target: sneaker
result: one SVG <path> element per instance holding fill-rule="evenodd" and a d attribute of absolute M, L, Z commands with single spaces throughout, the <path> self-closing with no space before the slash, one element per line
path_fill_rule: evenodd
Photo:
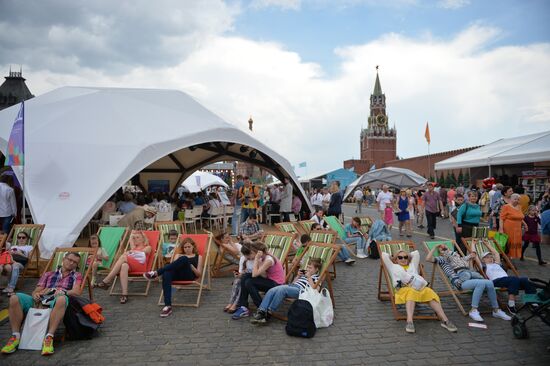
<path fill-rule="evenodd" d="M 43 345 L 41 354 L 44 356 L 51 355 L 54 353 L 53 340 L 53 336 L 49 335 L 50 336 L 46 336 L 43 342 Z"/>
<path fill-rule="evenodd" d="M 480 314 L 478 310 L 471 310 L 469 313 L 469 317 L 474 320 L 478 322 L 482 322 L 484 321 Z"/>
<path fill-rule="evenodd" d="M 446 322 L 441 322 L 441 326 L 446 329 L 450 332 L 457 332 L 457 327 L 449 320 Z"/>
<path fill-rule="evenodd" d="M 500 309 L 492 312 L 493 317 L 498 318 L 509 321 L 511 320 L 511 317 L 504 312 Z"/>
<path fill-rule="evenodd" d="M 1 353 L 8 354 L 14 353 L 17 349 L 20 342 L 19 338 L 18 340 L 13 334 L 9 339 L 6 345 L 1 349 Z"/>
<path fill-rule="evenodd" d="M 367 258 L 368 257 L 365 253 L 364 249 L 359 249 L 357 250 L 357 254 L 356 256 L 361 259 Z"/>
<path fill-rule="evenodd" d="M 430 239 L 433 239 L 431 240 L 435 239 L 435 236 L 434 235 L 430 235 Z"/>
<path fill-rule="evenodd" d="M 351 258 L 349 258 L 343 262 L 346 263 L 348 265 L 353 265 L 355 262 L 355 260 Z"/>
<path fill-rule="evenodd" d="M 540 261 L 538 264 L 541 266 L 543 266 L 547 264 L 548 263 L 544 261 Z"/>
<path fill-rule="evenodd" d="M 411 322 L 407 322 L 406 328 L 405 329 L 407 333 L 415 333 L 415 327 L 413 323 Z"/>
<path fill-rule="evenodd" d="M 248 317 L 250 316 L 250 312 L 247 307 L 242 306 L 232 315 L 232 319 L 234 320 L 238 320 L 242 318 Z"/>
<path fill-rule="evenodd" d="M 170 306 L 166 306 L 161 310 L 160 317 L 164 318 L 170 316 L 172 313 L 172 307 Z"/>
<path fill-rule="evenodd" d="M 507 307 L 508 311 L 512 314 L 517 314 L 517 310 L 515 306 L 510 306 L 508 305 Z"/>
<path fill-rule="evenodd" d="M 14 290 L 13 288 L 7 287 L 1 291 L 5 294 L 13 292 Z"/>
<path fill-rule="evenodd" d="M 251 321 L 252 324 L 263 325 L 265 325 L 267 322 L 267 313 L 261 310 L 257 310 L 253 315 Z"/>
<path fill-rule="evenodd" d="M 156 271 L 151 271 L 143 273 L 143 277 L 148 280 L 152 280 L 158 277 L 158 275 Z"/>

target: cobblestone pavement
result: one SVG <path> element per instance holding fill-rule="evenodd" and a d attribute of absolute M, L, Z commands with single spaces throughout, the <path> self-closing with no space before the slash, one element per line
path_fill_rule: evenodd
<path fill-rule="evenodd" d="M 351 268 L 340 263 L 336 266 L 338 275 L 334 283 L 336 302 L 334 326 L 319 330 L 313 339 L 292 338 L 285 334 L 283 322 L 275 320 L 265 327 L 252 326 L 247 319 L 233 321 L 222 310 L 229 296 L 230 278 L 214 279 L 212 290 L 204 294 L 200 308 L 176 308 L 171 318 L 163 319 L 159 317 L 160 306 L 156 306 L 160 290 L 158 283 L 153 286 L 149 297 L 132 297 L 126 305 L 120 305 L 117 298 L 99 290 L 95 291 L 97 302 L 104 307 L 107 320 L 98 337 L 90 341 L 68 341 L 63 344 L 56 342 L 56 353 L 49 358 L 41 357 L 39 351 L 19 351 L 12 355 L 0 357 L 1 365 L 167 365 L 252 365 L 269 364 L 292 365 L 348 365 L 363 364 L 374 365 L 393 364 L 416 365 L 471 364 L 528 365 L 550 365 L 550 353 L 546 350 L 550 343 L 550 328 L 537 319 L 527 322 L 530 338 L 526 340 L 517 340 L 513 337 L 510 323 L 484 315 L 488 330 L 468 328 L 468 318 L 462 315 L 450 297 L 443 297 L 442 302 L 447 315 L 460 328 L 457 334 L 451 334 L 435 321 L 416 321 L 416 334 L 405 334 L 405 321 L 394 321 L 389 302 L 379 302 L 376 297 L 379 261 L 364 259 Z M 529 260 L 517 263 L 521 273 L 549 279 L 550 271 Z M 450 226 L 441 220 L 436 234 L 450 238 Z M 5 343 L 10 334 L 9 324 L 0 326 L 0 340 Z M 426 236 L 421 233 L 415 233 L 413 238 L 419 248 Z M 36 280 L 26 281 L 25 290 L 31 290 Z M 346 216 L 353 215 L 354 206 L 345 207 Z M 550 248 L 544 248 L 544 252 L 550 259 Z M 3 298 L 0 307 L 5 307 L 7 299 Z M 373 215 L 375 211 L 364 209 L 365 213 Z M 431 265 L 426 265 L 430 274 Z M 463 303 L 470 303 L 467 297 Z"/>

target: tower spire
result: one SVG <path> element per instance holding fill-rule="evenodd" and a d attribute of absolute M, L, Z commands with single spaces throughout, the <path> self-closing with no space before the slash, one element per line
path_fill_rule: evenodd
<path fill-rule="evenodd" d="M 373 93 L 374 96 L 380 96 L 382 95 L 382 91 L 380 82 L 378 72 L 379 67 L 377 64 L 376 68 L 376 72 L 377 72 L 376 78 L 375 85 Z"/>

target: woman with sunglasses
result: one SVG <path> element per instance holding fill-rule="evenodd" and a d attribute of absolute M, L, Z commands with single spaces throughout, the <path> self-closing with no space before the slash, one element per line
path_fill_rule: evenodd
<path fill-rule="evenodd" d="M 470 268 L 470 259 L 474 260 L 477 256 L 475 251 L 465 257 L 456 252 L 452 252 L 446 245 L 434 245 L 426 257 L 426 261 L 436 263 L 440 266 L 455 288 L 459 290 L 473 290 L 471 306 L 469 313 L 469 317 L 474 320 L 480 322 L 484 321 L 478 310 L 480 299 L 484 292 L 486 292 L 493 309 L 492 313 L 493 317 L 505 320 L 511 320 L 511 318 L 499 308 L 495 288 L 493 282 L 485 278 L 479 273 Z M 439 250 L 439 256 L 434 256 L 435 250 Z"/>
<path fill-rule="evenodd" d="M 395 294 L 395 304 L 405 304 L 406 308 L 407 324 L 405 330 L 409 333 L 415 333 L 415 329 L 413 321 L 413 316 L 416 303 L 427 303 L 436 313 L 441 320 L 441 326 L 451 332 L 456 332 L 457 328 L 446 316 L 441 306 L 439 297 L 431 288 L 427 287 L 427 283 L 418 272 L 420 257 L 419 252 L 416 250 L 410 253 L 404 250 L 399 250 L 391 259 L 388 253 L 383 252 L 381 256 L 385 266 L 390 273 L 394 286 L 397 290 Z"/>
<path fill-rule="evenodd" d="M 7 252 L 11 258 L 11 263 L 2 265 L 0 265 L 0 275 L 3 272 L 10 278 L 7 286 L 2 292 L 10 296 L 12 295 L 16 286 L 20 272 L 26 265 L 28 261 L 28 258 L 34 247 L 29 242 L 30 237 L 28 233 L 23 231 L 17 233 L 16 239 L 16 243 L 12 244 L 8 243 Z"/>

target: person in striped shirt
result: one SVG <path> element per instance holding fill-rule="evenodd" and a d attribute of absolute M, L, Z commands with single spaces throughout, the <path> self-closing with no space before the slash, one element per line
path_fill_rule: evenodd
<path fill-rule="evenodd" d="M 299 275 L 292 284 L 286 285 L 280 285 L 269 290 L 264 297 L 261 304 L 251 320 L 251 324 L 266 324 L 271 313 L 277 310 L 285 298 L 298 298 L 301 291 L 306 289 L 309 286 L 313 287 L 319 278 L 319 273 L 322 264 L 320 258 L 311 258 L 305 270 L 300 270 Z"/>

